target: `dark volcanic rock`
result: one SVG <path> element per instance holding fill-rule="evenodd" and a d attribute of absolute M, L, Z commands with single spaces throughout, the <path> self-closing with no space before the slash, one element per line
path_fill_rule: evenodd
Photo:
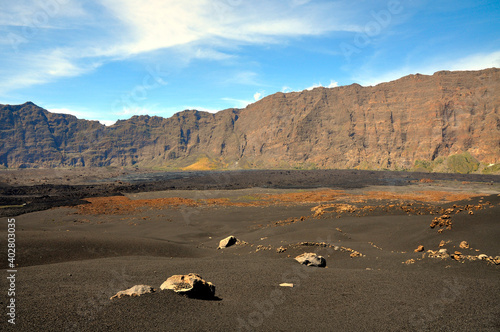
<path fill-rule="evenodd" d="M 317 88 L 311 91 L 280 93 L 269 96 L 241 110 L 229 109 L 213 114 L 191 110 L 178 113 L 167 119 L 158 117 L 136 116 L 107 128 L 95 121 L 80 120 L 71 115 L 53 114 L 30 103 L 16 106 L 0 105 L 0 165 L 8 167 L 111 166 L 154 166 L 183 167 L 195 164 L 197 168 L 223 167 L 232 168 L 304 167 L 341 168 L 363 167 L 396 169 L 413 167 L 417 160 L 431 161 L 466 151 L 482 163 L 500 163 L 500 119 L 498 113 L 500 102 L 500 70 L 493 68 L 481 71 L 453 72 L 442 71 L 430 76 L 416 74 L 372 87 L 362 87 L 356 84 L 334 88 Z"/>

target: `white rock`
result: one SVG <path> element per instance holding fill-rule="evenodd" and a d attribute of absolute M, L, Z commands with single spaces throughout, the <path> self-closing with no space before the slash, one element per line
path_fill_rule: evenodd
<path fill-rule="evenodd" d="M 295 257 L 296 261 L 307 266 L 311 266 L 324 267 L 326 266 L 326 260 L 321 256 L 316 255 L 318 254 L 312 253 L 305 253 Z"/>
<path fill-rule="evenodd" d="M 229 236 L 224 239 L 220 241 L 218 249 L 221 249 L 229 247 L 233 245 L 237 242 L 237 239 L 233 236 Z"/>
<path fill-rule="evenodd" d="M 189 275 L 174 275 L 167 279 L 160 287 L 161 290 L 172 290 L 177 293 L 191 297 L 200 298 L 210 298 L 214 297 L 215 293 L 215 285 L 202 279 L 200 275 L 192 273 L 187 274 Z"/>
<path fill-rule="evenodd" d="M 132 296 L 132 297 L 155 292 L 154 288 L 148 285 L 136 285 L 126 290 L 122 291 L 119 292 L 110 298 L 110 300 L 114 299 L 115 298 L 121 298 L 127 296 Z"/>
<path fill-rule="evenodd" d="M 280 286 L 283 287 L 289 287 L 293 288 L 294 286 L 294 284 L 292 283 L 281 283 Z"/>

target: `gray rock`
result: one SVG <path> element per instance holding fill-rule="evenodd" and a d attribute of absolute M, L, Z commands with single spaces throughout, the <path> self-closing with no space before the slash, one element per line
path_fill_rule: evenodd
<path fill-rule="evenodd" d="M 136 285 L 126 290 L 121 291 L 116 294 L 109 299 L 111 300 L 117 298 L 121 298 L 127 296 L 131 296 L 133 297 L 155 292 L 154 288 L 148 285 Z"/>
<path fill-rule="evenodd" d="M 160 287 L 161 290 L 172 290 L 180 294 L 185 295 L 189 297 L 200 298 L 213 298 L 215 295 L 215 285 L 202 279 L 200 275 L 192 273 L 187 274 L 189 275 L 174 275 L 167 279 Z"/>
<path fill-rule="evenodd" d="M 326 260 L 321 256 L 316 255 L 318 254 L 312 253 L 305 253 L 295 257 L 296 261 L 307 266 L 311 266 L 324 267 L 326 266 Z"/>
<path fill-rule="evenodd" d="M 224 239 L 220 241 L 218 249 L 221 249 L 229 247 L 237 243 L 237 239 L 233 236 L 229 236 Z"/>

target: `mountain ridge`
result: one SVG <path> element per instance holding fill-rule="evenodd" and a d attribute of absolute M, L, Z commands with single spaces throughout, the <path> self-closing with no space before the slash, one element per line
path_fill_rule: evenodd
<path fill-rule="evenodd" d="M 0 166 L 13 168 L 28 167 L 134 166 L 164 168 L 200 167 L 205 168 L 345 168 L 400 169 L 428 168 L 439 171 L 448 168 L 443 166 L 451 155 L 462 155 L 480 165 L 474 171 L 487 165 L 500 163 L 500 71 L 497 67 L 478 71 L 440 71 L 430 75 L 409 75 L 393 81 L 366 87 L 356 84 L 332 88 L 319 87 L 312 90 L 269 95 L 243 109 L 227 109 L 214 113 L 192 110 L 180 111 L 169 118 L 141 115 L 118 121 L 113 126 L 105 126 L 96 121 L 82 120 L 71 115 L 51 113 L 30 102 L 20 105 L 0 105 Z"/>

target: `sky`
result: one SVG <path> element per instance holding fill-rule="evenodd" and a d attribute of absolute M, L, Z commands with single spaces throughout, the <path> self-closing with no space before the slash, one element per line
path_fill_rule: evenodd
<path fill-rule="evenodd" d="M 356 83 L 367 86 L 394 80 L 409 74 L 431 74 L 440 70 L 477 70 L 500 66 L 500 1 L 464 0 L 349 0 L 345 1 L 303 0 L 61 0 L 0 0 L 0 104 L 20 104 L 30 101 L 52 112 L 69 114 L 110 125 L 117 120 L 145 114 L 167 117 L 186 109 L 214 112 L 228 108 L 242 108 L 270 94 L 304 90 L 322 86 L 331 88 Z"/>

